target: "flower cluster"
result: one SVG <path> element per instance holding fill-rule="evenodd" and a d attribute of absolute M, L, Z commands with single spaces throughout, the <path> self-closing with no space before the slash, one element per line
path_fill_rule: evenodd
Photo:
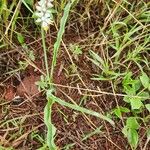
<path fill-rule="evenodd" d="M 53 3 L 52 5 L 53 0 L 41 0 L 37 3 L 36 8 L 35 16 L 37 17 L 37 18 L 36 22 L 39 23 L 41 23 L 41 25 L 44 30 L 48 30 L 49 26 L 49 25 L 53 23 L 53 17 L 52 13 Z"/>

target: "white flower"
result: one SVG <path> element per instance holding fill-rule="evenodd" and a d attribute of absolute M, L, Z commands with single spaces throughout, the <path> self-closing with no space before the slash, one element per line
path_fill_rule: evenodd
<path fill-rule="evenodd" d="M 39 6 L 41 5 L 37 6 L 36 7 L 37 11 L 42 11 L 43 12 L 47 10 L 46 6 L 45 5 Z"/>
<path fill-rule="evenodd" d="M 53 4 L 50 2 L 48 2 L 47 5 L 50 9 L 51 8 L 53 7 Z"/>
<path fill-rule="evenodd" d="M 35 12 L 35 16 L 39 17 L 40 18 L 45 15 L 44 14 L 43 12 Z"/>
<path fill-rule="evenodd" d="M 50 27 L 48 26 L 53 23 L 53 18 L 51 17 L 53 17 L 51 12 L 53 11 L 49 10 L 53 7 L 53 3 L 52 5 L 53 0 L 40 0 L 38 3 L 37 7 L 36 5 L 37 12 L 36 10 L 35 15 L 37 18 L 36 22 L 39 23 L 41 23 L 42 28 L 45 30 L 46 30 Z"/>
<path fill-rule="evenodd" d="M 40 6 L 45 5 L 46 1 L 44 0 L 40 0 L 38 3 Z"/>
<path fill-rule="evenodd" d="M 44 30 L 48 30 L 49 26 L 49 24 L 50 24 L 54 23 L 50 20 L 44 20 L 46 21 L 42 21 L 42 27 Z"/>

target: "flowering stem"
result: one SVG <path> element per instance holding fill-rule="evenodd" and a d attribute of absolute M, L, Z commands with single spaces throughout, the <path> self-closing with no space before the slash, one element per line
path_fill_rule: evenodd
<path fill-rule="evenodd" d="M 45 36 L 45 32 L 43 28 L 41 28 L 42 42 L 44 54 L 44 58 L 46 70 L 46 73 L 47 77 L 49 83 L 50 81 L 50 77 L 48 63 L 47 52 L 46 47 Z"/>

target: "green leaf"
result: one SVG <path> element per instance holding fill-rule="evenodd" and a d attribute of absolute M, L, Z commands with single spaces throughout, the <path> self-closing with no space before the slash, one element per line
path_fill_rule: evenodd
<path fill-rule="evenodd" d="M 140 81 L 141 79 L 142 85 L 146 88 L 148 88 L 150 83 L 150 80 L 146 73 L 145 74 L 143 71 L 142 76 L 140 76 Z"/>
<path fill-rule="evenodd" d="M 124 96 L 123 100 L 128 103 L 130 103 L 131 96 L 126 95 L 128 96 Z"/>
<path fill-rule="evenodd" d="M 22 2 L 31 13 L 34 13 L 28 5 L 29 4 L 25 1 L 30 1 L 31 0 L 28 0 L 22 0 Z M 33 2 L 32 1 L 30 2 L 28 3 L 31 3 Z M 31 4 L 32 5 L 33 7 L 33 4 Z"/>
<path fill-rule="evenodd" d="M 126 124 L 128 128 L 133 129 L 139 129 L 140 126 L 135 117 L 131 117 L 127 118 Z"/>
<path fill-rule="evenodd" d="M 80 46 L 75 44 L 70 44 L 69 47 L 72 52 L 74 55 L 78 55 L 82 54 L 82 50 Z"/>
<path fill-rule="evenodd" d="M 150 85 L 149 83 L 148 89 L 150 92 Z"/>
<path fill-rule="evenodd" d="M 69 0 L 68 2 L 64 9 L 64 13 L 60 21 L 60 28 L 57 34 L 57 38 L 55 44 L 54 43 L 53 55 L 51 68 L 50 77 L 51 75 L 51 79 L 52 81 L 54 69 L 56 65 L 57 59 L 57 57 L 59 49 L 62 39 L 63 35 L 65 31 L 65 27 L 69 14 L 73 1 L 72 4 Z"/>
<path fill-rule="evenodd" d="M 136 91 L 134 87 L 132 86 L 134 85 L 130 86 L 132 85 L 127 85 L 125 86 L 124 87 L 124 91 L 127 95 L 131 96 L 135 96 L 136 95 Z"/>
<path fill-rule="evenodd" d="M 122 133 L 123 133 L 125 137 L 127 137 L 128 131 L 128 127 L 126 126 L 124 126 L 123 130 L 122 128 Z"/>
<path fill-rule="evenodd" d="M 121 111 L 127 113 L 131 111 L 127 108 L 125 107 L 120 107 L 120 109 Z"/>
<path fill-rule="evenodd" d="M 150 96 L 148 92 L 142 91 L 144 92 L 140 92 L 140 93 L 136 95 L 140 97 L 141 97 L 142 102 L 143 101 L 149 99 Z"/>
<path fill-rule="evenodd" d="M 150 139 L 150 128 L 148 129 L 147 130 L 147 139 Z"/>
<path fill-rule="evenodd" d="M 119 107 L 115 109 L 114 109 L 113 113 L 119 118 L 121 118 L 121 113 L 123 112 L 127 113 L 131 111 L 127 108 L 125 107 Z"/>
<path fill-rule="evenodd" d="M 115 108 L 117 109 L 113 109 L 115 110 L 113 111 L 115 115 L 119 118 L 121 118 L 122 114 L 121 115 L 121 110 L 119 108 Z"/>
<path fill-rule="evenodd" d="M 54 141 L 55 138 L 54 137 L 56 133 L 56 129 L 54 125 L 52 124 L 51 119 L 51 114 L 52 110 L 53 100 L 49 99 L 48 100 L 46 107 L 45 105 L 44 112 L 44 122 L 46 125 L 48 130 L 47 133 L 47 144 L 50 149 L 51 150 L 56 150 L 57 149 L 55 144 Z"/>
<path fill-rule="evenodd" d="M 131 98 L 130 100 L 131 108 L 134 109 L 140 109 L 140 107 L 144 104 L 142 103 L 140 98 Z"/>
<path fill-rule="evenodd" d="M 35 61 L 35 56 L 33 51 L 31 49 L 29 52 L 28 50 L 28 55 L 31 60 L 34 61 Z"/>
<path fill-rule="evenodd" d="M 104 63 L 103 59 L 96 53 L 94 51 L 90 50 L 90 54 L 93 58 L 95 60 L 102 64 Z"/>
<path fill-rule="evenodd" d="M 97 61 L 93 59 L 89 58 L 88 58 L 92 63 L 99 67 L 100 67 L 100 63 Z"/>
<path fill-rule="evenodd" d="M 145 106 L 148 111 L 150 112 L 150 104 L 146 104 Z"/>
<path fill-rule="evenodd" d="M 20 44 L 22 45 L 24 42 L 24 38 L 22 34 L 21 33 L 17 33 L 17 38 Z"/>
<path fill-rule="evenodd" d="M 33 6 L 34 2 L 34 0 L 24 0 L 26 4 L 30 4 L 28 5 Z"/>
<path fill-rule="evenodd" d="M 132 77 L 131 79 L 132 75 L 132 72 L 128 72 L 124 78 L 123 81 L 123 85 L 126 86 L 126 85 L 131 83 L 132 81 Z"/>
<path fill-rule="evenodd" d="M 134 80 L 133 87 L 136 92 L 140 89 L 141 85 L 142 85 L 139 79 L 135 79 L 137 80 Z"/>
<path fill-rule="evenodd" d="M 58 103 L 63 106 L 65 106 L 80 112 L 85 113 L 90 115 L 95 116 L 107 121 L 111 124 L 114 125 L 114 121 L 108 117 L 103 115 L 99 113 L 85 108 L 81 107 L 76 104 L 72 104 L 60 99 L 60 98 L 57 97 L 51 94 L 48 94 L 51 92 L 47 92 L 47 97 L 48 97 L 52 100 Z"/>
<path fill-rule="evenodd" d="M 131 147 L 135 149 L 136 149 L 137 145 L 138 145 L 138 141 L 139 139 L 137 131 L 134 129 L 130 129 L 129 128 L 127 137 L 129 144 L 130 142 Z"/>

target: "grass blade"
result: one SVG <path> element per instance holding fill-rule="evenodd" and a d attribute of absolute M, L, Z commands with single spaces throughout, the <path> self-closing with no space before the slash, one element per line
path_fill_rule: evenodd
<path fill-rule="evenodd" d="M 53 56 L 51 70 L 51 75 L 50 73 L 51 79 L 52 81 L 53 77 L 53 74 L 54 68 L 56 64 L 56 61 L 58 52 L 62 38 L 63 35 L 65 31 L 65 24 L 66 24 L 69 13 L 72 3 L 69 1 L 64 9 L 64 14 L 62 18 L 61 19 L 60 24 L 60 28 L 57 35 L 57 39 L 54 45 Z"/>
<path fill-rule="evenodd" d="M 59 98 L 55 96 L 51 93 L 51 90 L 48 90 L 47 93 L 48 98 L 54 101 L 55 102 L 59 103 L 59 104 L 70 108 L 80 112 L 88 114 L 93 116 L 98 117 L 109 122 L 110 124 L 114 125 L 113 119 L 112 121 L 110 118 L 109 118 L 97 112 L 84 108 L 77 105 L 66 102 L 63 100 L 62 100 Z"/>
<path fill-rule="evenodd" d="M 22 0 L 22 2 L 31 13 L 33 14 L 33 12 L 26 2 L 24 1 L 26 0 Z"/>
<path fill-rule="evenodd" d="M 56 150 L 57 149 L 55 143 L 54 142 L 54 138 L 56 131 L 56 129 L 54 125 L 52 124 L 51 120 L 51 116 L 53 101 L 50 99 L 49 98 L 46 107 L 45 105 L 44 114 L 44 122 L 46 125 L 48 130 L 47 133 L 47 142 L 48 146 L 50 149 L 51 150 Z"/>

